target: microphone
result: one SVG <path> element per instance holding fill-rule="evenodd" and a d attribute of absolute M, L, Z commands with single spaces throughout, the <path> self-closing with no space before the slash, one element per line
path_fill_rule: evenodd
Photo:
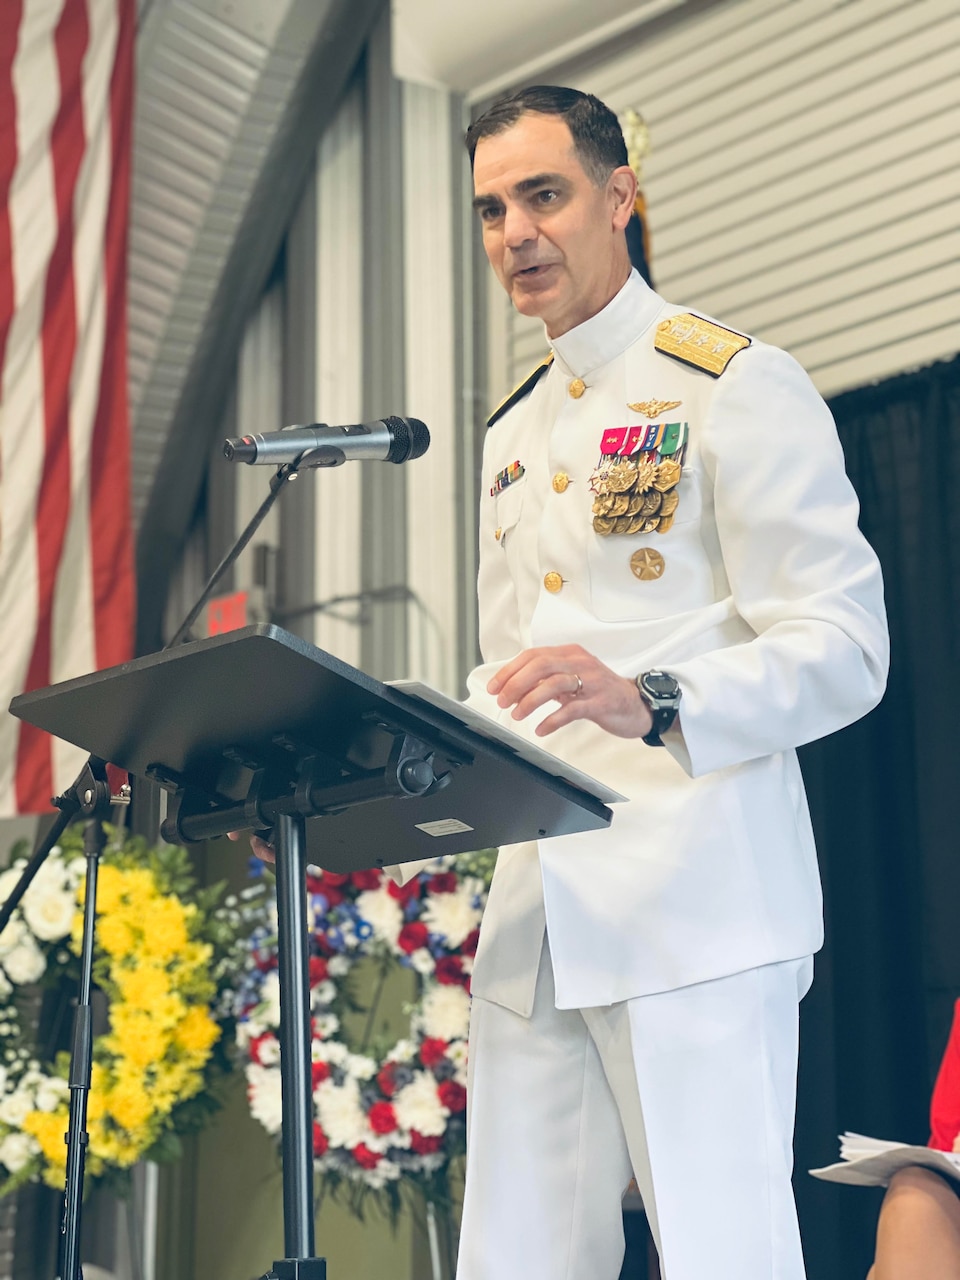
<path fill-rule="evenodd" d="M 338 466 L 349 460 L 383 460 L 398 464 L 423 456 L 430 444 L 429 429 L 419 419 L 392 417 L 370 423 L 339 426 L 321 424 L 295 425 L 276 431 L 224 440 L 223 451 L 227 460 L 255 464 L 281 465 L 293 461 L 309 467 L 327 467 Z"/>

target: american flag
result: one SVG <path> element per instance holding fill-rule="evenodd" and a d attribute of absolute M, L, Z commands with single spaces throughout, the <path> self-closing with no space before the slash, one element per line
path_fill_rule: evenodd
<path fill-rule="evenodd" d="M 126 323 L 126 260 L 133 110 L 134 0 L 0 0 L 0 816 L 46 811 L 52 795 L 73 780 L 85 754 L 14 719 L 6 710 L 13 695 L 123 661 L 132 654 L 133 576 L 130 517 Z"/>

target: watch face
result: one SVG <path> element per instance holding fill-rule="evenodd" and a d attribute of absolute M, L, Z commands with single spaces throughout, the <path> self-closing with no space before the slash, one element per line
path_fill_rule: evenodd
<path fill-rule="evenodd" d="M 674 677 L 664 672 L 654 671 L 643 674 L 643 686 L 653 695 L 657 697 L 675 697 L 678 691 L 678 684 Z"/>

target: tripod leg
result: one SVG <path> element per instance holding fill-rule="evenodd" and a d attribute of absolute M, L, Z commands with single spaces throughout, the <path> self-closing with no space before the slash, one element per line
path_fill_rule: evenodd
<path fill-rule="evenodd" d="M 88 819 L 85 829 L 86 876 L 81 969 L 70 1070 L 70 1103 L 69 1126 L 66 1138 L 68 1148 L 64 1208 L 61 1232 L 61 1280 L 82 1280 L 79 1255 L 81 1210 L 86 1148 L 89 1140 L 86 1130 L 87 1104 L 91 1081 L 93 1036 L 91 996 L 97 883 L 99 859 L 106 842 L 102 821 L 98 816 Z"/>

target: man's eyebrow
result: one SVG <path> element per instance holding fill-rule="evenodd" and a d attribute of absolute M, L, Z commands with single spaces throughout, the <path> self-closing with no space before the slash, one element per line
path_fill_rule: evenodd
<path fill-rule="evenodd" d="M 555 173 L 543 173 L 526 178 L 515 184 L 511 191 L 511 195 L 522 196 L 540 188 L 567 185 L 567 180 L 563 175 Z M 474 197 L 472 202 L 473 208 L 478 211 L 501 204 L 498 196 L 481 194 Z"/>

